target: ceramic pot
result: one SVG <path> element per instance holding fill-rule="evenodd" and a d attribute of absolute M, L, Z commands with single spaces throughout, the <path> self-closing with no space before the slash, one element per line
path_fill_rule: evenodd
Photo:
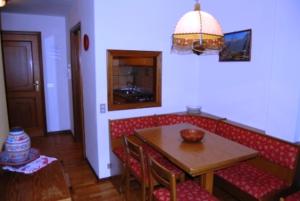
<path fill-rule="evenodd" d="M 16 127 L 11 129 L 6 141 L 5 147 L 5 151 L 6 151 L 10 162 L 14 162 L 15 163 L 24 161 L 28 159 L 29 155 L 31 144 L 29 136 L 25 133 L 23 129 L 19 127 Z"/>

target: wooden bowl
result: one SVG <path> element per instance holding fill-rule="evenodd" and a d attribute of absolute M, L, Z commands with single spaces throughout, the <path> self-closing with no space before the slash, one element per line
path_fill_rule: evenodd
<path fill-rule="evenodd" d="M 189 142 L 199 142 L 203 139 L 205 132 L 197 129 L 184 129 L 180 131 L 181 136 L 184 141 Z"/>

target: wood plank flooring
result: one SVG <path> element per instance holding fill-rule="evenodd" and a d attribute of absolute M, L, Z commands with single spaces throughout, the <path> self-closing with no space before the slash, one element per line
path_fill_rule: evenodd
<path fill-rule="evenodd" d="M 68 181 L 71 194 L 74 201 L 125 201 L 124 196 L 118 192 L 118 185 L 119 177 L 114 177 L 107 179 L 99 181 L 91 169 L 87 161 L 83 157 L 82 147 L 81 143 L 75 142 L 72 136 L 68 134 L 61 134 L 57 135 L 53 135 L 45 137 L 38 137 L 32 138 L 32 147 L 40 149 L 41 153 L 48 156 L 52 156 L 58 158 L 63 165 L 66 176 Z M 132 184 L 132 189 L 130 193 L 130 201 L 140 201 L 140 189 L 138 184 L 133 181 Z M 231 196 L 220 189 L 215 187 L 214 194 L 222 201 L 238 201 Z"/>

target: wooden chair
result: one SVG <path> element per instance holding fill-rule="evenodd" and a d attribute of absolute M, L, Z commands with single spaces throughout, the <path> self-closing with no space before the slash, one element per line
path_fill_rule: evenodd
<path fill-rule="evenodd" d="M 142 191 L 142 201 L 146 201 L 146 189 L 148 185 L 148 176 L 146 176 L 146 168 L 144 155 L 142 147 L 131 140 L 125 136 L 124 137 L 124 142 L 127 155 L 127 158 L 125 170 L 126 180 L 126 193 L 125 191 L 126 196 L 126 200 L 130 200 L 128 199 L 130 180 L 130 176 L 132 175 L 140 182 Z"/>
<path fill-rule="evenodd" d="M 127 155 L 127 158 L 125 170 L 126 180 L 126 199 L 128 200 L 129 187 L 130 183 L 130 177 L 131 175 L 135 177 L 139 182 L 141 184 L 142 194 L 142 201 L 146 200 L 147 193 L 147 189 L 149 186 L 149 175 L 148 166 L 146 158 L 148 158 L 148 155 L 144 153 L 143 146 L 138 144 L 131 139 L 130 139 L 125 136 L 124 137 L 124 142 Z M 184 180 L 184 173 L 178 168 L 171 163 L 166 160 L 166 159 L 158 157 L 157 159 L 162 165 L 166 169 L 174 174 L 175 179 L 182 180 Z"/>
<path fill-rule="evenodd" d="M 148 162 L 149 170 L 150 174 L 149 185 L 150 183 L 149 189 L 149 193 L 150 201 L 195 201 L 217 201 L 217 199 L 208 192 L 202 188 L 199 184 L 191 180 L 186 181 L 176 184 L 176 179 L 174 174 L 169 171 L 153 158 L 149 157 Z M 155 181 L 163 186 L 155 189 L 154 185 Z"/>
<path fill-rule="evenodd" d="M 284 197 L 280 198 L 280 201 L 300 201 L 300 191 L 298 191 L 290 195 L 287 195 L 289 196 L 282 198 Z"/>

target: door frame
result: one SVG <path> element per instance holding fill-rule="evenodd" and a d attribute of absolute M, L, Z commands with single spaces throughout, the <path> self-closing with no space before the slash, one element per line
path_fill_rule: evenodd
<path fill-rule="evenodd" d="M 70 29 L 70 51 L 71 71 L 72 93 L 73 115 L 74 137 L 75 141 L 77 141 L 82 142 L 83 148 L 83 154 L 84 158 L 86 157 L 85 148 L 86 148 L 85 143 L 85 134 L 84 115 L 83 95 L 82 82 L 82 76 L 80 58 L 80 45 L 78 45 L 82 43 L 76 44 L 72 44 L 73 42 L 72 38 L 75 37 L 79 37 L 79 43 L 81 40 L 81 23 L 78 23 Z M 72 51 L 73 47 L 77 48 L 78 53 L 77 58 L 73 58 Z M 79 111 L 81 114 L 81 118 L 79 119 L 75 119 L 75 111 Z M 79 125 L 80 133 L 76 133 L 75 125 Z M 77 108 L 74 103 L 74 99 L 76 99 L 79 104 L 78 103 Z M 73 66 L 73 60 L 76 60 L 76 67 Z M 75 88 L 75 81 L 77 86 L 79 86 L 79 88 Z"/>
<path fill-rule="evenodd" d="M 3 40 L 3 34 L 8 34 L 31 35 L 36 35 L 37 37 L 38 44 L 37 45 L 37 50 L 39 53 L 39 58 L 38 56 L 39 63 L 39 67 L 40 85 L 41 101 L 42 111 L 43 115 L 42 116 L 44 123 L 44 127 L 42 128 L 43 132 L 43 136 L 46 136 L 47 134 L 47 126 L 46 111 L 44 86 L 44 74 L 43 61 L 42 42 L 42 33 L 37 31 L 19 31 L 5 30 L 1 30 L 1 37 L 2 47 L 1 45 L 2 53 L 2 61 L 3 65 L 4 77 L 5 86 L 6 86 L 7 86 L 6 79 L 5 69 L 4 65 L 4 61 Z M 7 92 L 7 88 L 5 87 L 6 98 L 7 99 L 8 99 Z M 8 100 L 6 100 L 7 107 L 8 110 Z M 8 112 L 8 116 L 9 118 L 9 114 Z M 10 124 L 9 127 L 10 129 Z"/>

